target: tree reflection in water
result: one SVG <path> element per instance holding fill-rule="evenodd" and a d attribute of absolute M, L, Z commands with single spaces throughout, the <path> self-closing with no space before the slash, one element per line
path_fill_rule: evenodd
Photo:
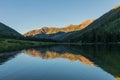
<path fill-rule="evenodd" d="M 119 64 L 120 58 L 120 45 L 112 44 L 114 45 L 86 45 L 80 46 L 76 45 L 70 46 L 64 45 L 47 47 L 43 48 L 35 49 L 29 49 L 25 50 L 26 53 L 33 56 L 38 57 L 40 57 L 44 59 L 48 59 L 63 58 L 73 61 L 79 60 L 80 61 L 85 64 L 93 66 L 97 65 L 98 66 L 102 68 L 113 75 L 118 78 L 120 77 L 120 62 Z"/>

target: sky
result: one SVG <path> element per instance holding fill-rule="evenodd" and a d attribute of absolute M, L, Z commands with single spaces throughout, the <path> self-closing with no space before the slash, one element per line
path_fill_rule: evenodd
<path fill-rule="evenodd" d="M 110 10 L 115 6 L 119 4 L 120 4 L 120 0 L 0 0 L 0 22 L 1 22 L 9 26 L 14 29 L 23 34 L 24 33 L 28 32 L 30 30 L 36 29 L 40 29 L 40 28 L 48 26 L 49 27 L 63 27 L 72 24 L 79 24 L 84 21 L 87 20 L 100 18 L 99 17 Z"/>

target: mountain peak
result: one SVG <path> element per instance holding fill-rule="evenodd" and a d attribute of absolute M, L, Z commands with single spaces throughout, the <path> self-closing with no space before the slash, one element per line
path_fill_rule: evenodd
<path fill-rule="evenodd" d="M 30 31 L 24 34 L 24 36 L 34 36 L 40 34 L 44 34 L 42 33 L 47 34 L 54 34 L 60 32 L 68 32 L 77 31 L 82 29 L 86 27 L 94 21 L 95 20 L 89 20 L 85 21 L 82 23 L 78 25 L 74 25 L 72 24 L 68 26 L 62 27 L 64 28 L 50 27 L 44 27 L 40 29 L 36 30 L 38 29 Z"/>
<path fill-rule="evenodd" d="M 113 9 L 117 9 L 120 8 L 120 4 L 118 5 L 113 8 Z"/>
<path fill-rule="evenodd" d="M 43 33 L 47 33 L 49 28 L 48 27 L 44 27 L 42 28 L 41 29 L 42 34 Z"/>

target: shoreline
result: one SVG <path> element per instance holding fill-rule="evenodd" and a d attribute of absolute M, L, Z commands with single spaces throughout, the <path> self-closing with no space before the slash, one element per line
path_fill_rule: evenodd
<path fill-rule="evenodd" d="M 0 53 L 12 51 L 23 50 L 21 49 L 35 48 L 46 46 L 57 45 L 69 45 L 74 46 L 74 45 L 78 46 L 76 45 L 80 46 L 89 45 L 87 46 L 94 45 L 99 45 L 97 46 L 102 45 L 120 45 L 120 42 L 116 42 L 104 43 L 70 43 L 60 42 L 62 43 L 58 42 L 45 42 L 35 41 L 23 40 L 9 39 L 0 39 Z"/>
<path fill-rule="evenodd" d="M 16 51 L 24 49 L 33 48 L 35 48 L 43 46 L 46 46 L 49 45 L 47 46 L 52 45 L 54 44 L 49 42 L 49 44 L 47 41 L 47 43 L 35 41 L 22 40 L 10 39 L 3 39 L 1 40 L 0 41 L 0 53 L 7 52 Z"/>

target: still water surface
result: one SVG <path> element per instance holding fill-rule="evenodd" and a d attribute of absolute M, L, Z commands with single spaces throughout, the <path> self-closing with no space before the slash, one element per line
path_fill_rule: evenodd
<path fill-rule="evenodd" d="M 17 52 L 3 53 L 0 54 L 0 80 L 115 80 L 115 77 L 119 77 L 119 67 L 120 67 L 117 61 L 120 59 L 119 54 L 118 48 L 108 47 L 108 48 L 92 46 L 94 47 L 85 46 L 81 47 L 82 46 L 68 46 L 58 45 L 60 46 L 55 46 L 45 47 L 34 49 L 28 49 Z M 111 60 L 112 57 L 117 57 L 112 59 L 114 59 L 115 60 Z"/>

